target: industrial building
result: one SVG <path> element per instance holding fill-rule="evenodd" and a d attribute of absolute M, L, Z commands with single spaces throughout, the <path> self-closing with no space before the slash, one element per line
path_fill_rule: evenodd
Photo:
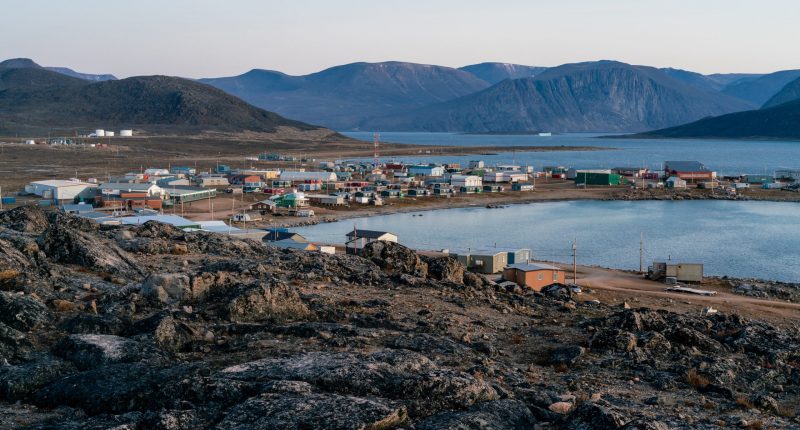
<path fill-rule="evenodd" d="M 73 180 L 47 180 L 32 182 L 25 186 L 25 192 L 39 196 L 46 200 L 50 200 L 57 203 L 72 203 L 76 200 L 80 200 L 93 199 L 98 185 L 93 183 L 84 182 Z"/>
<path fill-rule="evenodd" d="M 652 266 L 648 269 L 648 278 L 655 280 L 666 280 L 673 277 L 676 281 L 683 282 L 702 282 L 704 274 L 703 264 L 699 263 L 685 263 L 668 261 L 654 261 Z"/>
<path fill-rule="evenodd" d="M 665 161 L 665 176 L 675 176 L 688 182 L 692 182 L 713 180 L 716 176 L 716 172 L 713 172 L 701 163 L 696 161 Z"/>
<path fill-rule="evenodd" d="M 217 190 L 212 188 L 182 187 L 168 189 L 169 198 L 176 203 L 187 203 L 202 200 L 206 200 L 215 198 L 217 194 Z"/>
<path fill-rule="evenodd" d="M 445 172 L 445 168 L 442 166 L 430 164 L 431 165 L 416 165 L 408 166 L 407 171 L 410 176 L 426 176 L 439 177 L 443 176 Z"/>
<path fill-rule="evenodd" d="M 622 179 L 621 175 L 615 173 L 585 172 L 580 171 L 576 173 L 575 181 L 576 185 L 591 185 L 610 186 L 619 185 L 622 183 Z"/>
<path fill-rule="evenodd" d="M 474 175 L 452 175 L 450 178 L 450 183 L 455 187 L 482 187 L 483 181 L 481 177 Z"/>
<path fill-rule="evenodd" d="M 530 288 L 536 291 L 541 291 L 542 288 L 555 283 L 565 284 L 565 271 L 558 267 L 545 264 L 522 263 L 512 264 L 503 269 L 503 279 L 509 281 L 516 283 L 518 285 Z"/>

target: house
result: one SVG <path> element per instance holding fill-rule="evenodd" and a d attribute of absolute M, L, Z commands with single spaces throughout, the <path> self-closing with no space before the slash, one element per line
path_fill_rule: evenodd
<path fill-rule="evenodd" d="M 203 187 L 214 187 L 229 186 L 230 184 L 227 177 L 219 175 L 202 175 L 196 178 L 198 186 Z"/>
<path fill-rule="evenodd" d="M 654 261 L 652 266 L 648 268 L 648 278 L 655 280 L 664 280 L 667 278 L 674 278 L 678 281 L 683 282 L 702 282 L 703 278 L 703 264 L 699 263 L 685 263 L 669 261 Z"/>
<path fill-rule="evenodd" d="M 687 188 L 687 184 L 685 180 L 681 179 L 676 176 L 672 176 L 665 181 L 665 186 L 668 188 Z"/>
<path fill-rule="evenodd" d="M 439 177 L 443 176 L 445 172 L 445 168 L 442 166 L 431 164 L 427 165 L 414 165 L 408 166 L 407 171 L 409 175 L 414 176 L 426 176 Z"/>
<path fill-rule="evenodd" d="M 266 245 L 275 247 L 283 249 L 293 249 L 305 251 L 319 251 L 319 247 L 313 243 L 305 242 L 301 242 L 290 239 L 284 239 L 286 240 L 272 241 L 265 242 Z"/>
<path fill-rule="evenodd" d="M 508 252 L 497 249 L 489 249 L 487 250 L 470 250 L 466 252 L 460 252 L 455 254 L 456 259 L 463 264 L 468 270 L 479 273 L 490 274 L 500 273 L 508 263 Z"/>
<path fill-rule="evenodd" d="M 534 191 L 535 188 L 533 184 L 529 183 L 517 182 L 512 184 L 512 191 Z"/>
<path fill-rule="evenodd" d="M 398 237 L 394 234 L 389 232 L 369 230 L 361 230 L 355 229 L 346 234 L 346 250 L 348 254 L 354 254 L 360 252 L 367 244 L 378 241 L 381 241 L 397 243 Z"/>
<path fill-rule="evenodd" d="M 270 198 L 276 205 L 278 207 L 291 209 L 295 209 L 308 206 L 308 199 L 304 193 L 288 193 L 278 196 L 274 196 Z"/>
<path fill-rule="evenodd" d="M 242 178 L 243 190 L 245 193 L 256 192 L 260 191 L 264 186 L 263 180 L 260 176 L 254 175 L 249 175 Z"/>
<path fill-rule="evenodd" d="M 543 287 L 556 283 L 561 284 L 565 284 L 565 271 L 558 267 L 546 264 L 530 263 L 526 263 L 509 264 L 503 271 L 503 279 L 509 281 L 516 283 L 518 285 L 530 288 L 535 291 L 541 291 Z"/>
<path fill-rule="evenodd" d="M 155 184 L 149 183 L 122 183 L 108 182 L 100 185 L 99 190 L 100 194 L 105 197 L 124 197 L 123 194 L 143 194 L 148 197 L 157 197 L 162 198 L 166 195 L 166 191 L 162 188 Z"/>
<path fill-rule="evenodd" d="M 144 170 L 144 175 L 149 177 L 150 176 L 165 176 L 170 174 L 170 171 L 166 169 L 156 168 L 149 168 Z"/>
<path fill-rule="evenodd" d="M 486 166 L 485 165 L 484 161 L 480 160 L 473 160 L 469 161 L 468 166 L 471 169 L 482 169 Z"/>
<path fill-rule="evenodd" d="M 272 228 L 268 229 L 266 234 L 262 240 L 266 242 L 273 242 L 285 240 L 293 240 L 297 242 L 309 242 L 306 238 L 298 233 L 292 232 L 287 229 L 283 228 Z"/>
<path fill-rule="evenodd" d="M 484 182 L 498 183 L 521 182 L 527 181 L 529 177 L 527 173 L 516 171 L 496 171 L 492 172 L 485 172 L 483 178 Z"/>
<path fill-rule="evenodd" d="M 611 170 L 620 175 L 629 177 L 640 178 L 644 178 L 650 170 L 645 167 L 616 167 Z"/>
<path fill-rule="evenodd" d="M 341 206 L 345 204 L 345 197 L 342 195 L 332 195 L 314 194 L 307 196 L 309 203 L 316 205 L 329 206 Z"/>
<path fill-rule="evenodd" d="M 676 176 L 681 179 L 691 182 L 712 180 L 716 177 L 716 173 L 710 170 L 700 162 L 694 161 L 667 161 L 665 164 L 665 176 Z"/>
<path fill-rule="evenodd" d="M 254 211 L 269 212 L 273 212 L 277 206 L 276 203 L 270 200 L 263 200 L 250 205 L 250 210 Z"/>
<path fill-rule="evenodd" d="M 71 203 L 77 200 L 91 199 L 95 197 L 95 191 L 98 186 L 97 184 L 72 180 L 46 180 L 40 181 L 32 182 L 25 186 L 25 192 L 36 195 L 44 199 L 60 203 Z"/>
<path fill-rule="evenodd" d="M 450 178 L 450 184 L 455 187 L 481 187 L 483 182 L 481 177 L 474 175 L 452 175 Z"/>

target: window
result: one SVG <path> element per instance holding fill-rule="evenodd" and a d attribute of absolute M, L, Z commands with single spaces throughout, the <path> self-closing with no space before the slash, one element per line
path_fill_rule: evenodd
<path fill-rule="evenodd" d="M 558 281 L 558 273 L 557 271 L 553 271 L 552 274 L 553 280 L 554 282 Z"/>
<path fill-rule="evenodd" d="M 542 273 L 538 273 L 538 280 L 541 280 L 539 281 L 543 280 L 543 275 Z"/>

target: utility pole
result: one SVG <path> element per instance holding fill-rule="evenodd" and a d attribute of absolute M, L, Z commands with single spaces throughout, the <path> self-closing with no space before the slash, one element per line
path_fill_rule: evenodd
<path fill-rule="evenodd" d="M 574 239 L 572 246 L 573 266 L 573 284 L 577 285 L 577 261 L 576 257 L 577 245 L 577 239 Z"/>
<path fill-rule="evenodd" d="M 644 253 L 643 236 L 643 232 L 641 232 L 640 235 L 640 249 L 639 251 L 640 255 L 639 268 L 639 272 L 643 274 L 644 272 Z"/>
<path fill-rule="evenodd" d="M 2 194 L 2 188 L 0 185 L 0 211 L 3 211 L 3 207 Z"/>

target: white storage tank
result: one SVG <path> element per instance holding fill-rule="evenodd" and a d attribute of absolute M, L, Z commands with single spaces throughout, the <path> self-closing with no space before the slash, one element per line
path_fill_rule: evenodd
<path fill-rule="evenodd" d="M 96 129 L 95 131 L 95 135 L 98 137 L 104 137 L 106 134 L 104 129 Z"/>
<path fill-rule="evenodd" d="M 122 137 L 129 137 L 133 136 L 133 130 L 129 129 L 122 129 L 124 130 L 120 130 L 119 135 Z"/>
<path fill-rule="evenodd" d="M 113 137 L 115 134 L 115 132 L 111 131 L 105 131 L 105 137 Z"/>

